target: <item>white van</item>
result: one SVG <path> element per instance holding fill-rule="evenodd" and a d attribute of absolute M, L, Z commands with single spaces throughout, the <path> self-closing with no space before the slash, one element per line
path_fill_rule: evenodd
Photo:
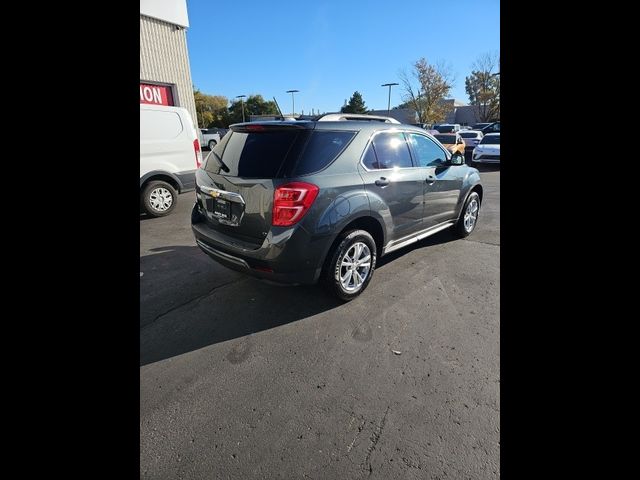
<path fill-rule="evenodd" d="M 141 207 L 149 216 L 158 217 L 169 214 L 174 208 L 177 202 L 177 194 L 195 189 L 195 172 L 202 162 L 202 154 L 199 140 L 190 115 L 186 108 L 140 104 L 140 177 Z"/>

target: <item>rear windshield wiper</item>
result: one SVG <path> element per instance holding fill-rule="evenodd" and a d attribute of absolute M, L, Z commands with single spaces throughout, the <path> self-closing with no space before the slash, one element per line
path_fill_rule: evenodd
<path fill-rule="evenodd" d="M 228 173 L 230 170 L 229 168 L 217 154 L 216 154 L 212 149 L 210 153 L 214 155 L 217 161 L 223 170 Z"/>

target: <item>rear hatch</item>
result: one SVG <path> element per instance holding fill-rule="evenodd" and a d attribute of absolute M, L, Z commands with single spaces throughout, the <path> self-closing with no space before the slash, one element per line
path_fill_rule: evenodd
<path fill-rule="evenodd" d="M 465 147 L 468 148 L 472 148 L 476 146 L 480 141 L 481 140 L 478 135 L 474 132 L 462 132 L 464 133 L 460 133 L 460 135 L 465 143 Z"/>
<path fill-rule="evenodd" d="M 310 153 L 321 151 L 320 145 L 327 144 L 324 131 L 315 131 L 316 122 L 285 122 L 278 121 L 232 125 L 230 131 L 212 151 L 204 167 L 197 172 L 197 196 L 207 215 L 207 223 L 212 229 L 246 243 L 248 247 L 258 248 L 263 242 L 271 228 L 274 192 L 276 188 L 290 181 L 290 179 L 318 171 L 330 160 L 337 157 L 344 148 L 331 141 L 333 152 L 328 155 L 324 151 L 319 162 L 318 155 Z M 353 132 L 344 132 L 349 138 L 353 137 Z M 340 134 L 333 131 L 334 137 Z"/>

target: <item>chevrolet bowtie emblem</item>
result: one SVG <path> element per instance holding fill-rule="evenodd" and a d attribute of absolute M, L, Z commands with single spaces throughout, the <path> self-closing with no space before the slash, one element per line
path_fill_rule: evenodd
<path fill-rule="evenodd" d="M 209 192 L 210 196 L 215 198 L 219 196 L 221 194 L 217 191 L 213 190 Z"/>

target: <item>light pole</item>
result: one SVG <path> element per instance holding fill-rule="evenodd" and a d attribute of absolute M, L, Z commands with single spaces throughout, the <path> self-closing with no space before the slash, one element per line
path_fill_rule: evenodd
<path fill-rule="evenodd" d="M 295 107 L 294 94 L 300 91 L 298 90 L 289 90 L 285 92 L 287 93 L 291 93 L 292 97 L 292 111 L 293 111 L 292 115 L 295 116 Z"/>
<path fill-rule="evenodd" d="M 390 113 L 390 103 L 391 87 L 399 85 L 398 83 L 387 83 L 380 86 L 386 87 L 389 87 L 388 106 L 388 116 Z"/>
<path fill-rule="evenodd" d="M 235 97 L 236 98 L 240 98 L 241 100 L 242 114 L 243 124 L 245 121 L 245 115 L 244 111 L 243 98 L 246 98 L 246 95 L 240 95 Z"/>

